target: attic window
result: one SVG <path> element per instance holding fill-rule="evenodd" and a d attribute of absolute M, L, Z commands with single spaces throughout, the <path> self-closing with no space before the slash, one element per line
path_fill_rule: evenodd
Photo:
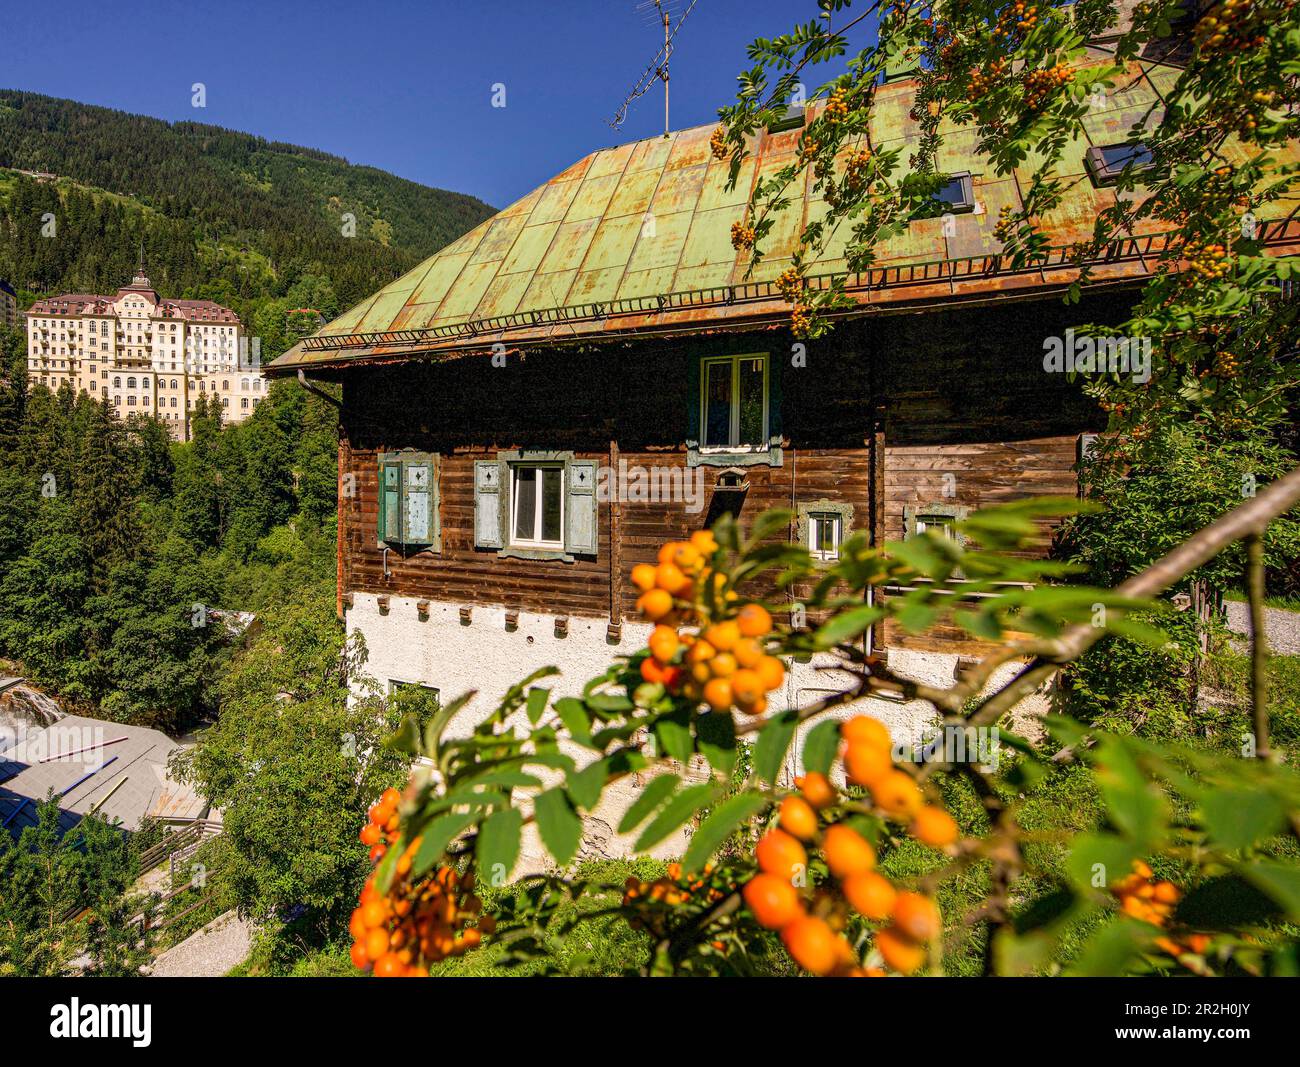
<path fill-rule="evenodd" d="M 805 110 L 803 105 L 793 103 L 786 106 L 783 116 L 770 123 L 767 128 L 768 134 L 775 134 L 802 127 L 805 123 Z"/>
<path fill-rule="evenodd" d="M 1095 184 L 1100 185 L 1112 184 L 1119 179 L 1125 169 L 1129 168 L 1137 175 L 1151 170 L 1154 164 L 1151 150 L 1144 142 L 1105 145 L 1089 148 L 1085 156 L 1086 164 Z"/>
<path fill-rule="evenodd" d="M 975 208 L 972 177 L 969 172 L 959 172 L 949 176 L 948 180 L 934 195 L 934 200 L 946 213 L 971 213 Z"/>

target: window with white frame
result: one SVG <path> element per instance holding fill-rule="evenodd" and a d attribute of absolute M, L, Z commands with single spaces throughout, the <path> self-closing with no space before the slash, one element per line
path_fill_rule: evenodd
<path fill-rule="evenodd" d="M 538 464 L 519 463 L 511 465 L 510 524 L 510 544 L 537 548 L 562 549 L 564 544 L 564 466 L 558 463 Z"/>
<path fill-rule="evenodd" d="M 915 534 L 930 532 L 952 540 L 957 540 L 956 524 L 958 520 L 956 515 L 933 513 L 918 511 L 915 517 L 913 530 Z"/>
<path fill-rule="evenodd" d="M 837 513 L 809 511 L 807 525 L 808 535 L 808 548 L 811 556 L 815 559 L 823 561 L 839 560 L 840 546 L 843 537 L 843 516 Z"/>
<path fill-rule="evenodd" d="M 704 358 L 701 368 L 701 395 L 700 444 L 702 449 L 722 449 L 749 450 L 768 447 L 769 396 L 768 381 L 768 358 L 766 354 L 747 354 Z"/>

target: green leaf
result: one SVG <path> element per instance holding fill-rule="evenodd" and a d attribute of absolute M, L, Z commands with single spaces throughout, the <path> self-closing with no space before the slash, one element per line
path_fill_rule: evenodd
<path fill-rule="evenodd" d="M 790 709 L 777 715 L 770 717 L 759 732 L 754 748 L 753 761 L 754 771 L 764 780 L 775 784 L 793 737 L 798 720 L 797 709 Z"/>
<path fill-rule="evenodd" d="M 486 878 L 491 885 L 501 885 L 511 872 L 519 855 L 523 817 L 519 809 L 509 808 L 494 813 L 484 820 L 479 830 L 476 851 L 476 860 L 480 878 Z M 502 873 L 502 879 L 498 880 L 497 873 Z"/>
<path fill-rule="evenodd" d="M 808 733 L 803 745 L 802 762 L 805 771 L 825 775 L 829 773 L 831 766 L 838 754 L 841 740 L 839 720 L 827 719 L 814 726 Z"/>
<path fill-rule="evenodd" d="M 412 859 L 412 878 L 419 878 L 441 859 L 452 841 L 481 818 L 482 810 L 472 812 L 444 814 L 430 821 L 420 833 L 421 843 Z"/>
<path fill-rule="evenodd" d="M 589 745 L 590 739 L 591 718 L 583 701 L 576 698 L 566 697 L 555 702 L 554 707 L 561 720 L 573 739 L 581 744 Z"/>
<path fill-rule="evenodd" d="M 1123 974 L 1133 960 L 1148 948 L 1161 931 L 1155 926 L 1126 918 L 1120 918 L 1101 927 L 1086 941 L 1080 953 L 1067 972 L 1072 975 L 1087 977 L 1115 977 Z"/>
<path fill-rule="evenodd" d="M 1077 836 L 1065 863 L 1066 873 L 1075 885 L 1088 891 L 1103 889 L 1131 873 L 1133 862 L 1142 857 L 1142 850 L 1133 841 L 1108 833 L 1090 833 Z"/>
<path fill-rule="evenodd" d="M 656 720 L 653 729 L 659 753 L 684 763 L 689 760 L 694 751 L 694 743 L 689 726 L 690 712 L 684 708 Z"/>
<path fill-rule="evenodd" d="M 542 841 L 560 866 L 566 866 L 576 853 L 581 841 L 582 824 L 563 789 L 555 788 L 539 794 L 534 801 L 535 818 Z"/>
<path fill-rule="evenodd" d="M 451 720 L 469 701 L 475 695 L 473 691 L 456 698 L 445 705 L 441 705 L 425 728 L 424 747 L 425 755 L 436 759 L 439 753 L 442 735 Z"/>
<path fill-rule="evenodd" d="M 682 780 L 675 774 L 665 774 L 654 778 L 645 786 L 640 795 L 627 809 L 618 826 L 618 833 L 623 834 L 628 833 L 643 822 L 677 787 Z"/>
<path fill-rule="evenodd" d="M 828 649 L 853 639 L 862 633 L 870 626 L 884 616 L 884 610 L 874 605 L 863 605 L 837 615 L 818 629 L 812 638 L 817 649 Z"/>
<path fill-rule="evenodd" d="M 1293 864 L 1286 864 L 1273 861 L 1237 864 L 1235 870 L 1284 908 L 1291 922 L 1300 922 L 1300 868 Z"/>
<path fill-rule="evenodd" d="M 589 810 L 598 804 L 609 773 L 610 761 L 605 758 L 593 762 L 569 778 L 567 785 L 568 794 L 576 807 Z"/>
<path fill-rule="evenodd" d="M 534 686 L 529 692 L 526 707 L 529 724 L 536 725 L 545 711 L 551 690 Z"/>
<path fill-rule="evenodd" d="M 712 768 L 729 776 L 737 761 L 735 725 L 734 719 L 730 713 L 709 712 L 699 717 L 696 722 L 696 733 L 700 750 L 708 760 Z"/>
<path fill-rule="evenodd" d="M 769 800 L 765 795 L 757 792 L 746 792 L 730 798 L 719 805 L 704 821 L 692 836 L 682 864 L 685 871 L 689 873 L 700 871 L 706 862 L 738 827 L 768 806 Z"/>
<path fill-rule="evenodd" d="M 643 851 L 654 846 L 680 827 L 713 799 L 715 794 L 715 786 L 712 782 L 689 787 L 676 794 L 663 808 L 641 834 L 634 846 L 637 851 Z"/>
<path fill-rule="evenodd" d="M 1207 790 L 1199 805 L 1204 822 L 1211 839 L 1219 846 L 1230 851 L 1250 847 L 1257 842 L 1278 832 L 1284 824 L 1286 812 L 1284 805 L 1271 793 L 1260 790 L 1218 788 Z"/>

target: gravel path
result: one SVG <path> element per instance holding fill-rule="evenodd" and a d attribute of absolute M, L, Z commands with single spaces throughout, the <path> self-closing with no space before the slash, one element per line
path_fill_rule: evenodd
<path fill-rule="evenodd" d="M 246 959 L 250 949 L 253 931 L 252 925 L 241 919 L 232 911 L 221 915 L 180 943 L 157 957 L 149 972 L 152 977 L 219 977 Z"/>
<path fill-rule="evenodd" d="M 1300 613 L 1278 608 L 1265 607 L 1265 632 L 1270 652 L 1285 655 L 1300 655 Z M 1250 632 L 1249 606 L 1246 602 L 1226 601 L 1225 608 L 1229 630 L 1248 636 Z"/>

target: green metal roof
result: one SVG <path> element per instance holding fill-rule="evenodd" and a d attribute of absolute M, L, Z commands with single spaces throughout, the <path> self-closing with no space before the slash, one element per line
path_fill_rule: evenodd
<path fill-rule="evenodd" d="M 731 247 L 731 224 L 743 220 L 755 177 L 766 177 L 793 160 L 801 128 L 758 137 L 733 189 L 727 189 L 729 163 L 712 158 L 709 125 L 595 152 L 474 229 L 274 361 L 272 370 L 480 347 L 495 342 L 534 344 L 603 332 L 698 328 L 756 315 L 785 313 L 785 304 L 771 283 L 790 263 L 803 227 L 826 209 L 811 193 L 812 175 L 801 175 L 765 244 L 765 259 L 749 277 L 747 253 Z M 996 175 L 976 151 L 977 134 L 966 127 L 948 130 L 937 164 L 947 173 L 971 172 L 977 211 L 956 216 L 945 235 L 942 219 L 919 220 L 876 248 L 878 270 L 859 276 L 863 303 L 963 295 L 979 289 L 1013 289 L 1054 283 L 1053 270 L 1004 271 L 993 229 L 1002 205 L 1020 206 L 1020 191 L 1036 165 L 1032 157 L 1010 175 Z M 1084 156 L 1090 146 L 1121 142 L 1176 73 L 1158 63 L 1134 62 L 1104 104 L 1084 118 L 1084 133 L 1068 146 L 1058 172 L 1083 179 L 1069 185 L 1061 206 L 1043 220 L 1060 252 L 1061 275 L 1068 245 L 1091 235 L 1097 213 L 1115 202 L 1115 192 L 1087 180 Z M 915 142 L 919 125 L 909 115 L 916 83 L 909 80 L 880 86 L 871 122 L 871 143 L 876 150 Z M 808 274 L 815 278 L 844 272 L 852 225 L 842 224 Z M 1133 245 L 1118 257 L 1109 276 L 1144 274 L 1152 233 L 1135 233 Z"/>

